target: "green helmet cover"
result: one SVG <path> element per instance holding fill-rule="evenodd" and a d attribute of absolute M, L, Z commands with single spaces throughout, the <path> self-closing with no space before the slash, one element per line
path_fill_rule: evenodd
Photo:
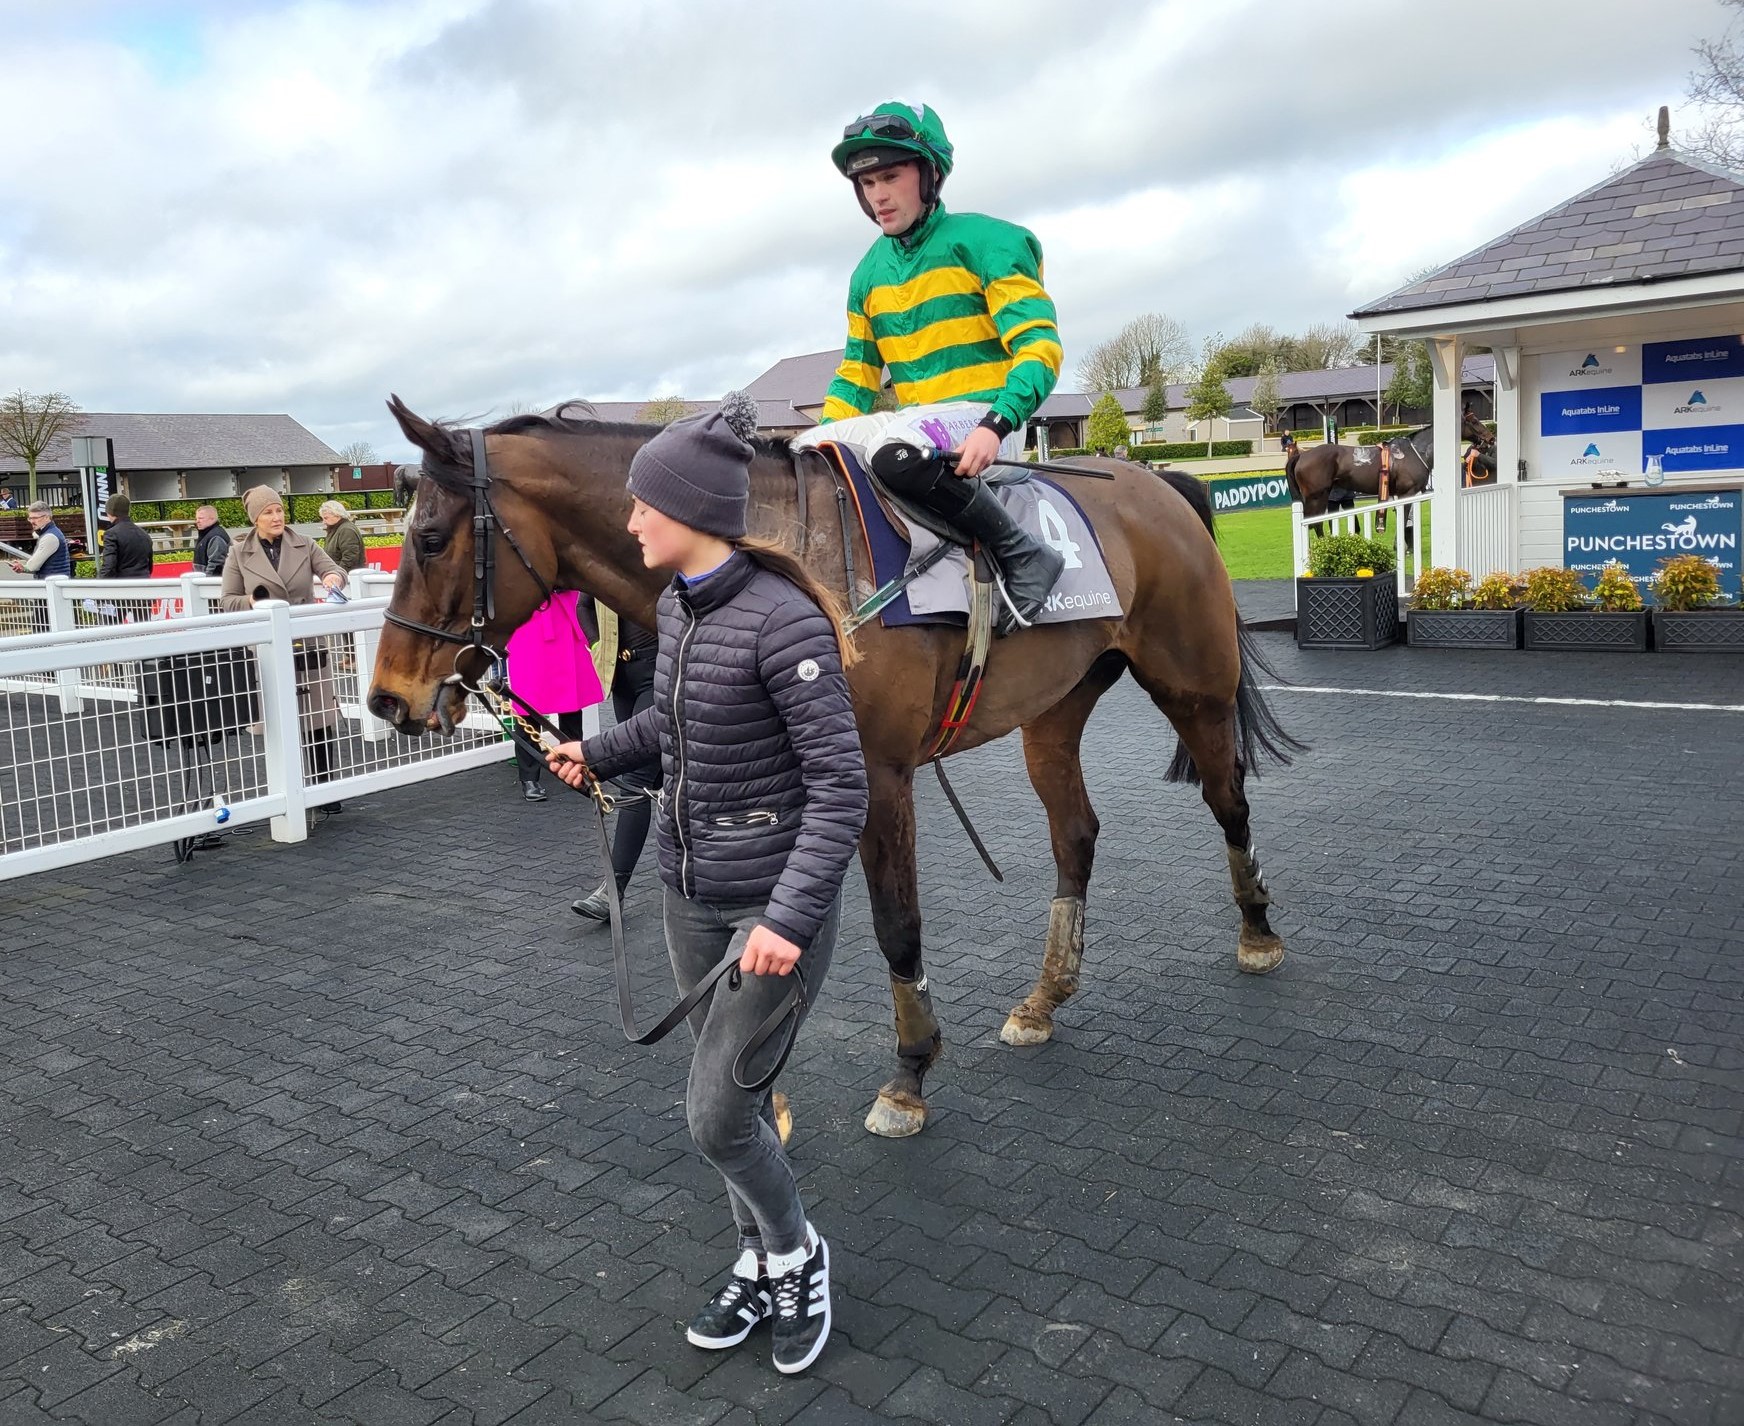
<path fill-rule="evenodd" d="M 844 176 L 851 178 L 859 171 L 900 160 L 904 155 L 912 155 L 935 165 L 941 181 L 950 174 L 953 164 L 953 147 L 936 112 L 929 105 L 914 106 L 898 101 L 889 101 L 879 105 L 868 115 L 863 116 L 865 123 L 854 135 L 843 138 L 831 151 L 832 162 Z M 875 132 L 874 121 L 881 116 L 889 116 L 906 122 L 913 137 Z M 882 164 L 867 161 L 874 158 L 881 160 Z M 852 162 L 857 156 L 861 158 L 859 165 Z"/>

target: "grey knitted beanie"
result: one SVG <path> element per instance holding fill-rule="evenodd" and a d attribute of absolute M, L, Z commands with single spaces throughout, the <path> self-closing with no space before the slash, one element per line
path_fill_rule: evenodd
<path fill-rule="evenodd" d="M 750 442 L 756 431 L 757 403 L 742 392 L 731 392 L 722 400 L 720 410 L 671 423 L 637 451 L 630 465 L 627 489 L 634 498 L 691 528 L 729 540 L 745 536 L 749 486 L 749 465 L 754 453 Z"/>

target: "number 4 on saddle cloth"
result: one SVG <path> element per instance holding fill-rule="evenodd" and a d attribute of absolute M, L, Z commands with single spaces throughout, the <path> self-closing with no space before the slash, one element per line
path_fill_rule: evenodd
<path fill-rule="evenodd" d="M 886 627 L 917 624 L 966 625 L 970 606 L 972 569 L 968 550 L 933 518 L 895 497 L 871 475 L 873 455 L 892 442 L 950 451 L 988 410 L 974 403 L 951 403 L 848 418 L 793 438 L 794 452 L 818 448 L 847 479 L 873 559 L 872 588 L 881 588 L 917 566 L 924 569 L 878 616 Z M 1050 623 L 1121 616 L 1123 611 L 1094 531 L 1079 503 L 1056 482 L 1001 465 L 985 481 L 1017 522 L 1063 557 L 1064 567 L 1035 623 Z M 1015 434 L 1001 449 L 1002 458 L 1022 459 Z M 934 554 L 940 543 L 951 546 L 941 557 Z"/>

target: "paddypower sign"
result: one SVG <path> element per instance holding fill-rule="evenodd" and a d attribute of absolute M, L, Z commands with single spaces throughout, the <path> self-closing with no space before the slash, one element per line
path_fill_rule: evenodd
<path fill-rule="evenodd" d="M 1208 481 L 1214 511 L 1218 514 L 1230 513 L 1242 510 L 1285 507 L 1292 503 L 1287 480 L 1280 474 L 1249 478 Z"/>
<path fill-rule="evenodd" d="M 1638 585 L 1645 585 L 1665 557 L 1693 553 L 1713 561 L 1719 568 L 1722 589 L 1735 599 L 1740 593 L 1740 548 L 1744 533 L 1744 492 L 1735 489 L 1718 491 L 1665 491 L 1565 497 L 1563 504 L 1563 564 L 1585 576 L 1595 576 L 1608 561 L 1620 561 Z"/>

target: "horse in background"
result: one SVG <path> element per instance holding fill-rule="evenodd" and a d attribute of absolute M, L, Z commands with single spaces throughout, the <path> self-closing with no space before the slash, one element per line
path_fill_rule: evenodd
<path fill-rule="evenodd" d="M 1293 499 L 1302 505 L 1304 517 L 1318 516 L 1341 509 L 1354 509 L 1356 494 L 1392 499 L 1422 494 L 1430 488 L 1434 456 L 1434 427 L 1430 424 L 1379 445 L 1353 446 L 1329 443 L 1304 449 L 1291 441 L 1284 472 Z M 1493 447 L 1493 438 L 1469 405 L 1462 411 L 1461 438 L 1480 448 Z M 1377 528 L 1385 528 L 1384 514 L 1378 518 Z M 1314 526 L 1316 533 L 1325 534 L 1326 526 Z M 1386 493 L 1382 494 L 1383 474 L 1386 479 Z"/>

